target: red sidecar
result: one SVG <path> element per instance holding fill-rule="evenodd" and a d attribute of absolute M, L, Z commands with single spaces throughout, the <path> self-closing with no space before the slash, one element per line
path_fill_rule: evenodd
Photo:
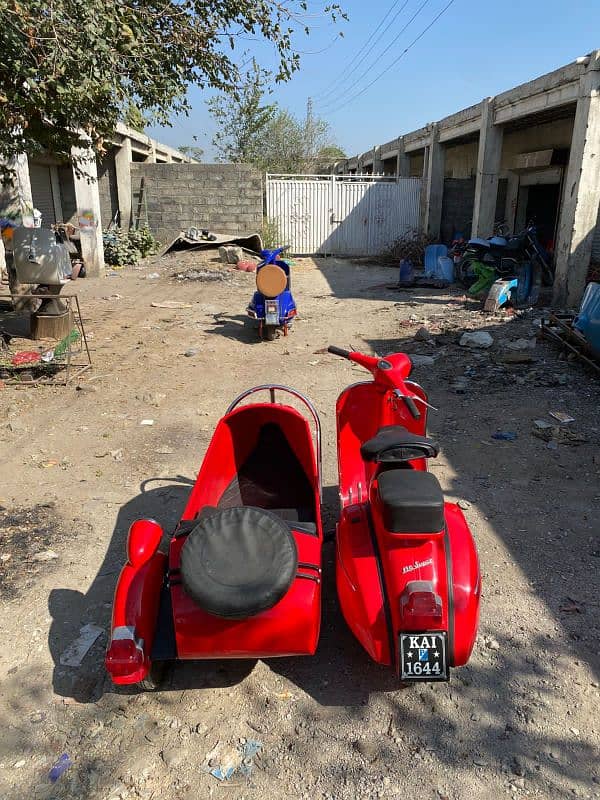
<path fill-rule="evenodd" d="M 477 632 L 481 583 L 476 547 L 466 521 L 457 505 L 445 501 L 436 477 L 427 471 L 427 459 L 438 455 L 437 445 L 426 437 L 427 399 L 422 388 L 407 379 L 412 365 L 407 355 L 399 353 L 380 359 L 331 347 L 330 352 L 355 362 L 371 372 L 375 380 L 352 385 L 342 392 L 337 403 L 338 460 L 341 513 L 337 529 L 336 578 L 339 600 L 348 626 L 375 662 L 393 666 L 401 680 L 448 680 L 449 668 L 464 665 L 472 652 Z"/>
<path fill-rule="evenodd" d="M 115 592 L 110 642 L 104 661 L 115 684 L 138 683 L 147 688 L 156 683 L 163 663 L 179 659 L 250 658 L 314 654 L 320 631 L 322 526 L 321 521 L 321 443 L 319 418 L 311 402 L 297 392 L 284 386 L 271 385 L 254 388 L 237 397 L 217 426 L 180 522 L 171 536 L 166 538 L 158 522 L 140 519 L 131 525 L 127 546 L 128 560 L 121 573 Z M 308 418 L 292 406 L 275 403 L 276 392 L 285 392 L 302 402 Z M 270 402 L 240 405 L 241 401 L 261 390 L 270 391 Z"/>

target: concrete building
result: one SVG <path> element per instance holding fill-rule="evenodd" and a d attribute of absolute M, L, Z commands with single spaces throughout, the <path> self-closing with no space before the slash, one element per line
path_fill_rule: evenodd
<path fill-rule="evenodd" d="M 124 125 L 119 124 L 104 156 L 98 159 L 92 150 L 74 150 L 73 155 L 81 160 L 79 170 L 50 155 L 29 157 L 22 155 L 13 164 L 16 174 L 13 190 L 4 190 L 0 199 L 0 213 L 10 207 L 26 207 L 31 205 L 42 213 L 42 225 L 47 226 L 60 222 L 78 224 L 81 230 L 81 244 L 83 259 L 90 276 L 98 275 L 104 267 L 102 231 L 114 219 L 123 227 L 128 228 L 132 220 L 131 162 L 161 163 L 193 163 L 194 159 L 189 158 L 180 152 Z"/>
<path fill-rule="evenodd" d="M 541 239 L 554 250 L 555 270 L 554 302 L 560 305 L 578 305 L 591 262 L 600 263 L 600 50 L 590 55 L 536 79 L 376 147 L 364 153 L 335 164 L 334 171 L 339 174 L 370 173 L 423 177 L 422 226 L 431 235 L 448 242 L 456 230 L 472 236 L 491 236 L 495 222 L 504 221 L 512 232 L 523 228 L 529 219 L 535 218 Z"/>

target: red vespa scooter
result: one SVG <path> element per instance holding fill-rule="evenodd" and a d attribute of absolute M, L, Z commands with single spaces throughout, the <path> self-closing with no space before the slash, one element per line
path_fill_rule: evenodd
<path fill-rule="evenodd" d="M 372 373 L 373 380 L 352 385 L 341 393 L 336 405 L 341 513 L 337 528 L 336 583 L 343 614 L 351 630 L 375 662 L 393 666 L 401 681 L 448 681 L 450 669 L 467 663 L 475 642 L 478 623 L 481 580 L 476 547 L 466 521 L 457 505 L 445 501 L 437 478 L 427 471 L 427 458 L 438 456 L 438 446 L 426 437 L 427 397 L 421 386 L 408 380 L 412 365 L 408 356 L 400 353 L 378 358 L 329 346 L 329 352 L 353 361 Z"/>

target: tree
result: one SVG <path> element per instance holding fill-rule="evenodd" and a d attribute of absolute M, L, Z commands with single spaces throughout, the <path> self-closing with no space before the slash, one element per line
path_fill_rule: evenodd
<path fill-rule="evenodd" d="M 287 110 L 279 110 L 272 120 L 264 127 L 257 144 L 257 157 L 254 162 L 262 171 L 278 173 L 311 173 L 321 171 L 327 167 L 334 161 L 344 157 L 343 151 L 337 144 L 333 143 L 329 125 L 326 121 L 313 116 L 309 106 L 309 112 L 304 120 L 299 120 Z"/>
<path fill-rule="evenodd" d="M 180 152 L 198 162 L 201 162 L 204 154 L 204 149 L 198 146 L 194 145 L 184 145 L 177 148 Z"/>
<path fill-rule="evenodd" d="M 277 55 L 276 80 L 287 80 L 299 67 L 299 56 L 294 45 L 296 33 L 307 27 L 307 2 L 300 0 L 142 0 L 1 0 L 0 56 L 0 159 L 5 161 L 22 152 L 33 153 L 45 150 L 70 159 L 71 147 L 91 142 L 100 153 L 128 106 L 133 103 L 143 115 L 149 111 L 158 123 L 168 124 L 171 113 L 189 111 L 186 89 L 191 84 L 233 92 L 239 83 L 240 71 L 237 64 L 240 43 L 254 36 L 268 41 Z M 320 8 L 335 20 L 344 15 L 335 3 Z"/>
<path fill-rule="evenodd" d="M 254 163 L 257 157 L 257 144 L 263 130 L 275 116 L 276 105 L 264 103 L 265 86 L 270 77 L 270 73 L 260 68 L 254 60 L 239 88 L 234 93 L 217 95 L 208 101 L 209 110 L 218 126 L 213 142 L 218 154 L 218 160 L 231 163 Z"/>

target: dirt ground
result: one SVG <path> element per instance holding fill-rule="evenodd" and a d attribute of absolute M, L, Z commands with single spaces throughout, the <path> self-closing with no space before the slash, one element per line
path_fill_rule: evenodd
<path fill-rule="evenodd" d="M 78 284 L 95 367 L 70 387 L 4 387 L 0 392 L 0 727 L 0 798 L 64 798 L 186 800 L 241 798 L 395 798 L 600 797 L 599 614 L 600 428 L 597 381 L 544 342 L 534 343 L 541 311 L 521 317 L 483 315 L 456 292 L 431 289 L 397 292 L 385 288 L 397 278 L 393 270 L 335 260 L 298 259 L 293 269 L 295 294 L 301 314 L 290 337 L 259 344 L 243 313 L 254 284 L 250 274 L 229 272 L 222 281 L 175 281 L 170 275 L 195 266 L 220 270 L 212 259 L 179 255 Z M 217 420 L 241 389 L 270 380 L 293 385 L 314 400 L 324 425 L 325 529 L 333 530 L 337 508 L 334 402 L 342 387 L 365 377 L 347 362 L 318 352 L 331 343 L 381 354 L 402 350 L 425 357 L 412 375 L 428 389 L 434 407 L 428 427 L 443 449 L 432 467 L 449 498 L 460 499 L 478 544 L 484 580 L 480 633 L 470 666 L 454 671 L 450 683 L 399 687 L 391 672 L 372 663 L 347 631 L 335 600 L 331 541 L 325 545 L 323 627 L 315 658 L 176 665 L 160 694 L 116 690 L 104 674 L 103 661 L 112 597 L 129 524 L 138 516 L 154 516 L 167 527 L 175 525 Z M 215 747 L 255 747 L 252 768 L 221 783 L 207 771 Z M 87 623 L 103 630 L 79 667 L 61 666 L 60 657 Z M 489 330 L 495 342 L 483 351 L 458 346 L 460 334 L 471 327 Z M 52 785 L 49 768 L 65 752 L 73 765 Z M 150 304 L 167 300 L 190 303 L 189 309 L 159 309 Z M 576 421 L 560 427 L 548 412 L 567 411 Z M 511 350 L 508 344 L 524 337 L 536 345 L 527 351 Z M 528 363 L 505 363 L 507 352 L 530 355 Z M 491 438 L 496 431 L 515 432 L 514 442 Z M 556 429 L 536 429 L 535 419 L 556 423 Z"/>

